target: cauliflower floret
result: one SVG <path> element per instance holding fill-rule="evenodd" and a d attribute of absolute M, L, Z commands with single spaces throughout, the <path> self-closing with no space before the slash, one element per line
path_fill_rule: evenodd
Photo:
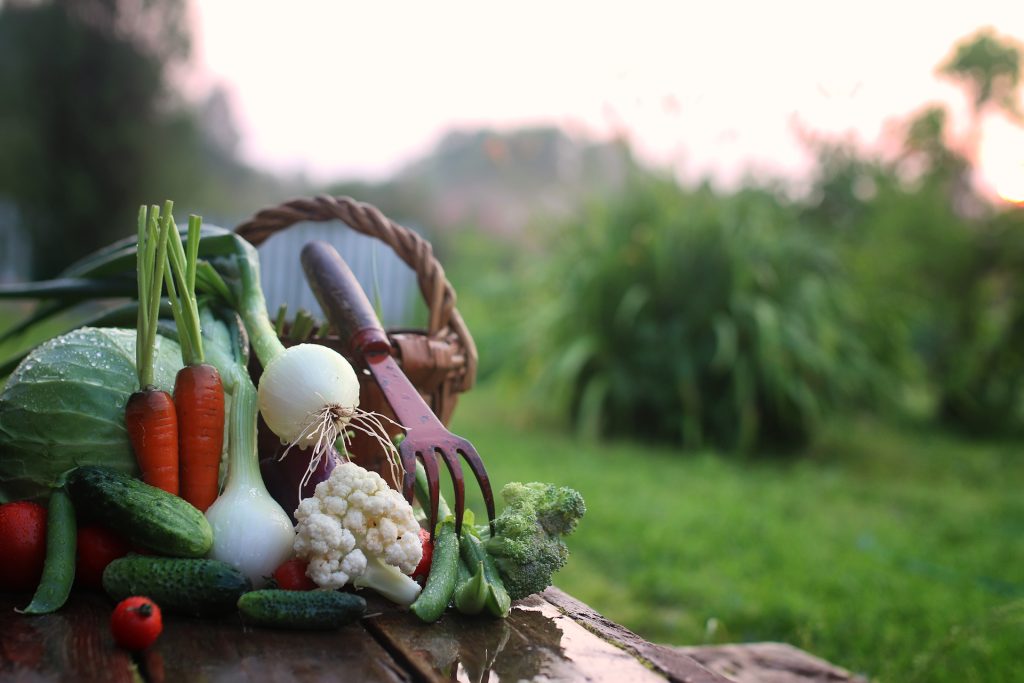
<path fill-rule="evenodd" d="M 370 587 L 396 603 L 410 605 L 419 593 L 420 586 L 408 576 L 418 565 L 422 556 L 419 527 L 410 504 L 378 475 L 350 462 L 337 465 L 328 479 L 317 485 L 314 496 L 303 500 L 296 509 L 297 531 L 294 547 L 296 555 L 308 561 L 308 575 L 320 588 L 335 589 L 350 583 L 357 587 Z"/>

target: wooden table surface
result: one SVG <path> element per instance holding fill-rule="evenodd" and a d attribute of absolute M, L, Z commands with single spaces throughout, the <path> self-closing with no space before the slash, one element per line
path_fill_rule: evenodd
<path fill-rule="evenodd" d="M 450 611 L 438 623 L 425 625 L 409 613 L 368 595 L 369 613 L 361 622 L 330 632 L 279 631 L 247 626 L 239 616 L 205 619 L 166 615 L 163 634 L 151 650 L 136 656 L 116 647 L 108 629 L 112 603 L 102 595 L 76 591 L 59 613 L 28 617 L 13 610 L 28 603 L 29 595 L 0 594 L 0 681 L 352 681 L 379 682 L 410 681 L 571 681 L 725 683 L 729 680 L 702 667 L 691 656 L 644 640 L 554 587 L 517 603 L 508 619 L 467 618 Z"/>

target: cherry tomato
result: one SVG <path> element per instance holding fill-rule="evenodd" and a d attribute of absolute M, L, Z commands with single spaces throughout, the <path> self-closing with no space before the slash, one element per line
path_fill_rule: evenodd
<path fill-rule="evenodd" d="M 286 561 L 275 570 L 272 576 L 278 587 L 283 590 L 306 591 L 316 589 L 317 585 L 306 574 L 307 562 L 299 558 L 293 558 Z"/>
<path fill-rule="evenodd" d="M 0 554 L 0 590 L 33 590 L 38 585 L 42 572 L 46 554 L 46 528 L 47 512 L 45 507 L 35 503 L 23 501 L 0 504 L 0 547 L 4 548 Z"/>
<path fill-rule="evenodd" d="M 431 540 L 429 531 L 419 528 L 419 534 L 422 545 L 422 557 L 420 562 L 411 575 L 413 579 L 423 583 L 429 574 L 432 560 L 433 550 L 433 544 Z"/>
<path fill-rule="evenodd" d="M 162 631 L 162 616 L 158 605 L 148 598 L 140 596 L 132 596 L 121 601 L 115 608 L 111 617 L 111 631 L 116 643 L 123 648 L 134 651 L 144 650 L 154 643 Z"/>
<path fill-rule="evenodd" d="M 125 556 L 130 551 L 130 546 L 122 537 L 106 528 L 99 526 L 83 526 L 78 529 L 76 552 L 77 556 L 75 580 L 80 586 L 97 589 L 102 589 L 102 574 L 107 565 L 115 559 Z"/>

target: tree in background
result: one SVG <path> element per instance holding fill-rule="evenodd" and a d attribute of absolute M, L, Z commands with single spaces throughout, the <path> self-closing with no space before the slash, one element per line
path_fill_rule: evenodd
<path fill-rule="evenodd" d="M 971 103 L 969 127 L 963 145 L 962 154 L 974 165 L 978 163 L 983 119 L 987 113 L 1000 113 L 1013 121 L 1020 122 L 1024 119 L 1018 99 L 1018 90 L 1020 85 L 1022 52 L 1020 46 L 1013 40 L 999 36 L 991 29 L 983 29 L 955 46 L 952 54 L 939 68 L 939 73 L 965 86 Z"/>
<path fill-rule="evenodd" d="M 186 65 L 190 47 L 183 0 L 56 0 L 37 2 L 13 0 L 0 8 L 0 150 L 0 200 L 13 204 L 31 247 L 34 278 L 51 276 L 76 257 L 133 232 L 138 204 L 170 197 L 188 198 L 183 208 L 239 217 L 231 204 L 250 199 L 242 190 L 257 181 L 269 186 L 272 182 L 240 165 L 234 157 L 235 137 L 229 109 L 222 93 L 216 92 L 197 110 L 175 95 L 170 75 Z M 246 207 L 242 213 L 261 208 L 261 204 Z"/>
<path fill-rule="evenodd" d="M 1021 49 L 1013 40 L 997 36 L 991 29 L 983 29 L 971 38 L 957 45 L 952 56 L 940 68 L 940 73 L 963 82 L 970 91 L 973 115 L 978 118 L 988 107 L 993 106 L 1015 119 L 1021 119 L 1022 113 L 1016 96 L 1021 76 Z"/>
<path fill-rule="evenodd" d="M 167 71 L 188 55 L 188 36 L 181 31 L 183 3 L 179 0 L 139 3 L 115 0 L 59 0 L 45 3 L 9 2 L 0 14 L 0 147 L 6 151 L 0 159 L 0 193 L 13 201 L 31 238 L 35 276 L 49 276 L 77 256 L 123 235 L 151 183 L 169 139 L 189 133 L 187 125 L 168 112 Z"/>

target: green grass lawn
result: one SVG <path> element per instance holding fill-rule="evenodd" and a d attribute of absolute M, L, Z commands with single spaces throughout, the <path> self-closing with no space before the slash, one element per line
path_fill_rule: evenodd
<path fill-rule="evenodd" d="M 970 443 L 950 436 L 863 420 L 831 425 L 806 456 L 788 459 L 742 459 L 710 453 L 690 454 L 632 443 L 585 442 L 523 422 L 513 395 L 494 387 L 479 387 L 463 397 L 452 427 L 475 442 L 495 482 L 537 479 L 575 485 L 588 501 L 588 515 L 569 542 L 573 555 L 556 584 L 652 641 L 679 644 L 774 640 L 789 642 L 878 681 L 1024 681 L 1024 455 L 1021 443 Z"/>

